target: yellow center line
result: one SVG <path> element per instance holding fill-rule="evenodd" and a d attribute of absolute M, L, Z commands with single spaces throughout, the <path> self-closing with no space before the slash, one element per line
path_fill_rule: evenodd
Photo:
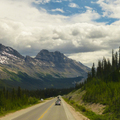
<path fill-rule="evenodd" d="M 44 116 L 53 105 L 55 103 L 53 102 L 51 106 L 44 112 L 38 120 L 42 119 Z"/>

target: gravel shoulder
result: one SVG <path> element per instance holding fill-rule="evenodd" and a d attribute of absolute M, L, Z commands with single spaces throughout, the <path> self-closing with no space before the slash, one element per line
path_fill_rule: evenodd
<path fill-rule="evenodd" d="M 67 107 L 75 119 L 76 120 L 91 120 L 81 114 L 80 112 L 76 111 L 73 107 L 63 100 L 65 103 Z"/>

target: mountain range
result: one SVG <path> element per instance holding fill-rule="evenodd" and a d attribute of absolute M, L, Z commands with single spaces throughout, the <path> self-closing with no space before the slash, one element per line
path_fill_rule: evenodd
<path fill-rule="evenodd" d="M 49 51 L 44 49 L 39 52 L 34 58 L 29 56 L 23 56 L 16 50 L 10 47 L 5 46 L 1 44 L 0 45 L 0 87 L 6 86 L 7 87 L 15 87 L 20 86 L 25 89 L 40 89 L 52 87 L 59 88 L 71 87 L 74 85 L 72 84 L 75 80 L 77 82 L 86 77 L 87 76 L 87 72 L 91 69 L 81 63 L 74 60 L 70 59 L 63 54 L 58 51 L 53 52 L 49 52 Z"/>

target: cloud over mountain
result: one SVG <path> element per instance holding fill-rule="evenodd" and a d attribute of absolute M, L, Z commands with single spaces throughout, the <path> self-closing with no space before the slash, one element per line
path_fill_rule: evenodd
<path fill-rule="evenodd" d="M 119 6 L 120 4 L 118 0 L 106 2 L 102 0 L 97 0 L 94 2 L 90 2 L 89 4 L 84 1 L 84 2 L 77 1 L 75 2 L 67 0 L 57 0 L 59 1 L 51 0 L 15 0 L 17 1 L 9 0 L 1 0 L 0 3 L 0 43 L 13 47 L 19 51 L 23 55 L 28 55 L 33 56 L 42 49 L 47 49 L 51 51 L 57 50 L 71 57 L 88 65 L 92 65 L 91 61 L 95 62 L 92 53 L 101 53 L 101 56 L 104 56 L 106 52 L 110 55 L 110 50 L 118 48 L 120 42 L 119 37 L 120 39 L 119 18 Z M 95 60 L 101 58 L 96 55 Z M 98 9 L 93 6 L 95 5 L 99 5 Z M 118 18 L 116 19 L 113 22 L 113 18 Z M 85 57 L 89 54 L 89 58 Z M 78 53 L 78 58 L 76 56 Z M 82 58 L 80 56 L 81 56 L 82 54 Z"/>

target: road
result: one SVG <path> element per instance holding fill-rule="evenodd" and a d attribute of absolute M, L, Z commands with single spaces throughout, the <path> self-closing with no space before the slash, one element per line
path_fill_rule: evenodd
<path fill-rule="evenodd" d="M 56 107 L 55 102 L 58 99 L 56 98 L 55 98 L 51 100 L 43 104 L 42 104 L 27 112 L 25 112 L 20 115 L 10 117 L 8 116 L 5 118 L 0 119 L 1 120 L 75 120 L 75 119 L 72 115 L 69 110 L 66 106 L 65 102 L 61 99 L 61 103 L 60 107 L 58 104 Z"/>

